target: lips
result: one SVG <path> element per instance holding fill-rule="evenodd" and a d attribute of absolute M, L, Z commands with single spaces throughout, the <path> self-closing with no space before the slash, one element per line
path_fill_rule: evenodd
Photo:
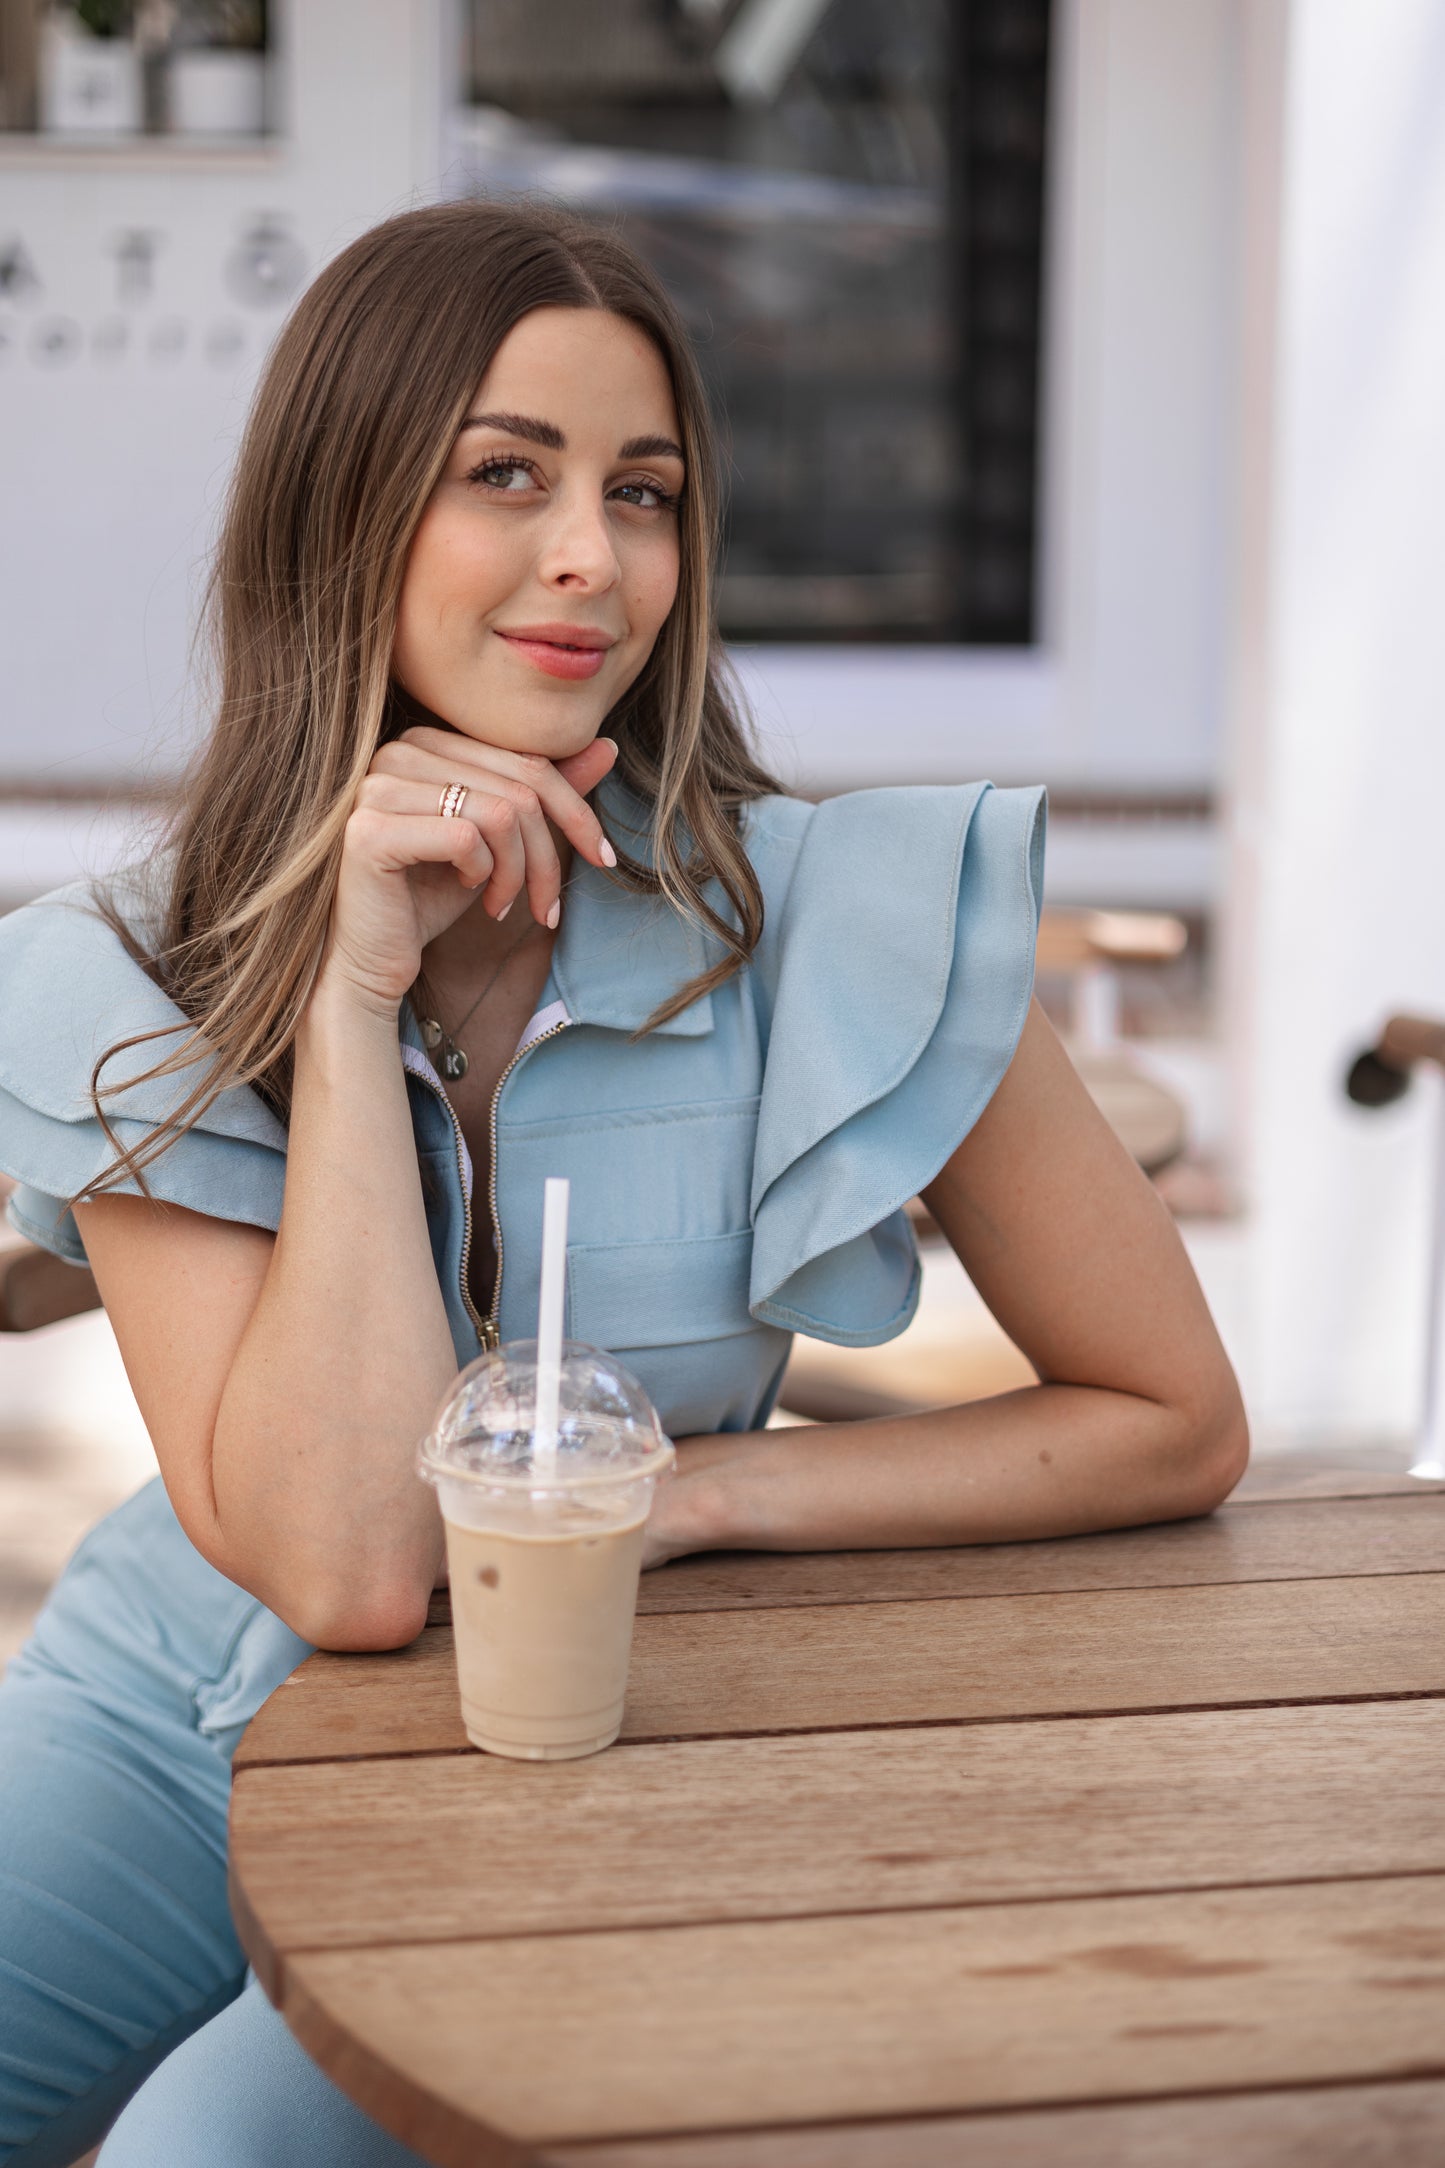
<path fill-rule="evenodd" d="M 497 635 L 521 658 L 550 676 L 570 680 L 591 679 L 602 669 L 608 650 L 616 643 L 613 637 L 597 629 L 563 624 L 548 624 L 511 631 L 497 629 Z"/>

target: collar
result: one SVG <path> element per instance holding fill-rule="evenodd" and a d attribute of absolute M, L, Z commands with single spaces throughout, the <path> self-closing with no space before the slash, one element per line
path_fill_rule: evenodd
<path fill-rule="evenodd" d="M 639 897 L 575 854 L 550 968 L 549 988 L 564 1005 L 569 1021 L 636 1033 L 660 1004 L 721 955 L 721 946 L 679 915 L 661 898 Z M 629 855 L 651 863 L 652 843 L 648 811 L 624 787 L 608 779 L 598 788 L 597 803 L 605 823 Z M 655 1029 L 661 1036 L 701 1037 L 715 1028 L 710 993 Z M 420 1059 L 409 1065 L 440 1083 L 425 1052 L 409 1001 L 402 1002 L 399 1020 L 400 1040 Z M 545 988 L 539 1005 L 548 1003 Z"/>
<path fill-rule="evenodd" d="M 608 874 L 574 854 L 550 973 L 571 1020 L 636 1033 L 656 1007 L 721 955 L 720 945 L 676 912 L 663 898 L 641 897 L 619 886 Z M 609 777 L 599 788 L 595 799 L 606 826 L 618 837 L 628 854 L 650 862 L 652 846 L 649 812 L 622 786 Z M 712 996 L 706 994 L 656 1029 L 660 1035 L 703 1037 L 714 1029 Z"/>

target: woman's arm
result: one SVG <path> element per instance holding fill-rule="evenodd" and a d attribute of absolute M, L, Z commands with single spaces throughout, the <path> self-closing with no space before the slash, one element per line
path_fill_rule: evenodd
<path fill-rule="evenodd" d="M 520 810 L 488 763 L 513 759 L 467 741 L 416 731 L 380 755 L 350 822 L 327 956 L 297 1039 L 283 1214 L 277 1236 L 131 1196 L 107 1195 L 76 1206 L 77 1221 L 177 1514 L 190 1540 L 219 1570 L 261 1598 L 305 1638 L 337 1649 L 400 1646 L 419 1631 L 443 1551 L 435 1497 L 415 1476 L 415 1446 L 457 1365 L 430 1246 L 397 1031 L 397 1011 L 428 940 L 454 922 L 482 888 L 494 916 L 525 886 L 534 915 L 545 924 L 562 874 L 542 813 L 550 813 L 588 856 L 605 863 L 605 838 L 583 796 L 609 767 L 616 750 L 603 740 L 564 763 L 525 762 Z M 437 780 L 475 772 L 474 819 L 436 819 Z"/>
<path fill-rule="evenodd" d="M 323 988 L 299 1033 L 285 1198 L 278 1236 L 129 1196 L 104 1196 L 76 1208 L 77 1220 L 178 1517 L 194 1545 L 221 1571 L 257 1595 L 306 1638 L 334 1648 L 399 1646 L 419 1631 L 442 1552 L 434 1496 L 415 1478 L 414 1447 L 456 1366 L 428 1237 L 394 1020 L 361 1011 Z"/>
<path fill-rule="evenodd" d="M 1238 1386 L 1168 1211 L 1091 1102 L 1040 1008 L 1034 1004 L 1016 1055 L 990 1105 L 923 1197 L 991 1311 L 1039 1372 L 1039 1385 L 958 1407 L 838 1426 L 813 1426 L 682 1442 L 678 1476 L 654 1507 L 653 1562 L 697 1548 L 835 1549 L 983 1542 L 1054 1536 L 1205 1513 L 1220 1503 L 1242 1474 L 1249 1446 Z"/>

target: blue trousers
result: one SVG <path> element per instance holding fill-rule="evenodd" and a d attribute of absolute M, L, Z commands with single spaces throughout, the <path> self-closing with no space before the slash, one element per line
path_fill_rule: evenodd
<path fill-rule="evenodd" d="M 105 2168 L 251 2168 L 343 2168 L 410 2168 L 419 2161 L 355 2108 L 305 2057 L 248 1973 L 229 1913 L 225 1876 L 230 1757 L 251 1714 L 309 1650 L 276 1616 L 210 1567 L 187 1541 L 157 1480 L 100 1524 L 80 1547 L 0 1687 L 0 2163 L 6 2168 L 67 2168 L 124 2111 L 104 2149 Z"/>

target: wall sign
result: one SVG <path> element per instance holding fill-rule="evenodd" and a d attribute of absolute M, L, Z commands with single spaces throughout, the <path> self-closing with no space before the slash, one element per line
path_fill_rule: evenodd
<path fill-rule="evenodd" d="M 233 369 L 257 343 L 252 327 L 230 310 L 215 313 L 179 307 L 167 284 L 194 294 L 195 280 L 166 275 L 169 236 L 162 227 L 129 225 L 105 237 L 92 260 L 97 286 L 95 314 L 82 316 L 73 306 L 75 263 L 65 265 L 67 307 L 48 308 L 46 252 L 18 233 L 0 235 L 0 363 L 22 358 L 43 369 L 63 368 L 87 358 L 110 364 L 129 356 L 164 369 L 191 353 L 217 368 Z M 307 255 L 284 215 L 263 210 L 248 216 L 222 246 L 217 282 L 234 307 L 271 316 L 286 306 L 306 280 Z"/>

